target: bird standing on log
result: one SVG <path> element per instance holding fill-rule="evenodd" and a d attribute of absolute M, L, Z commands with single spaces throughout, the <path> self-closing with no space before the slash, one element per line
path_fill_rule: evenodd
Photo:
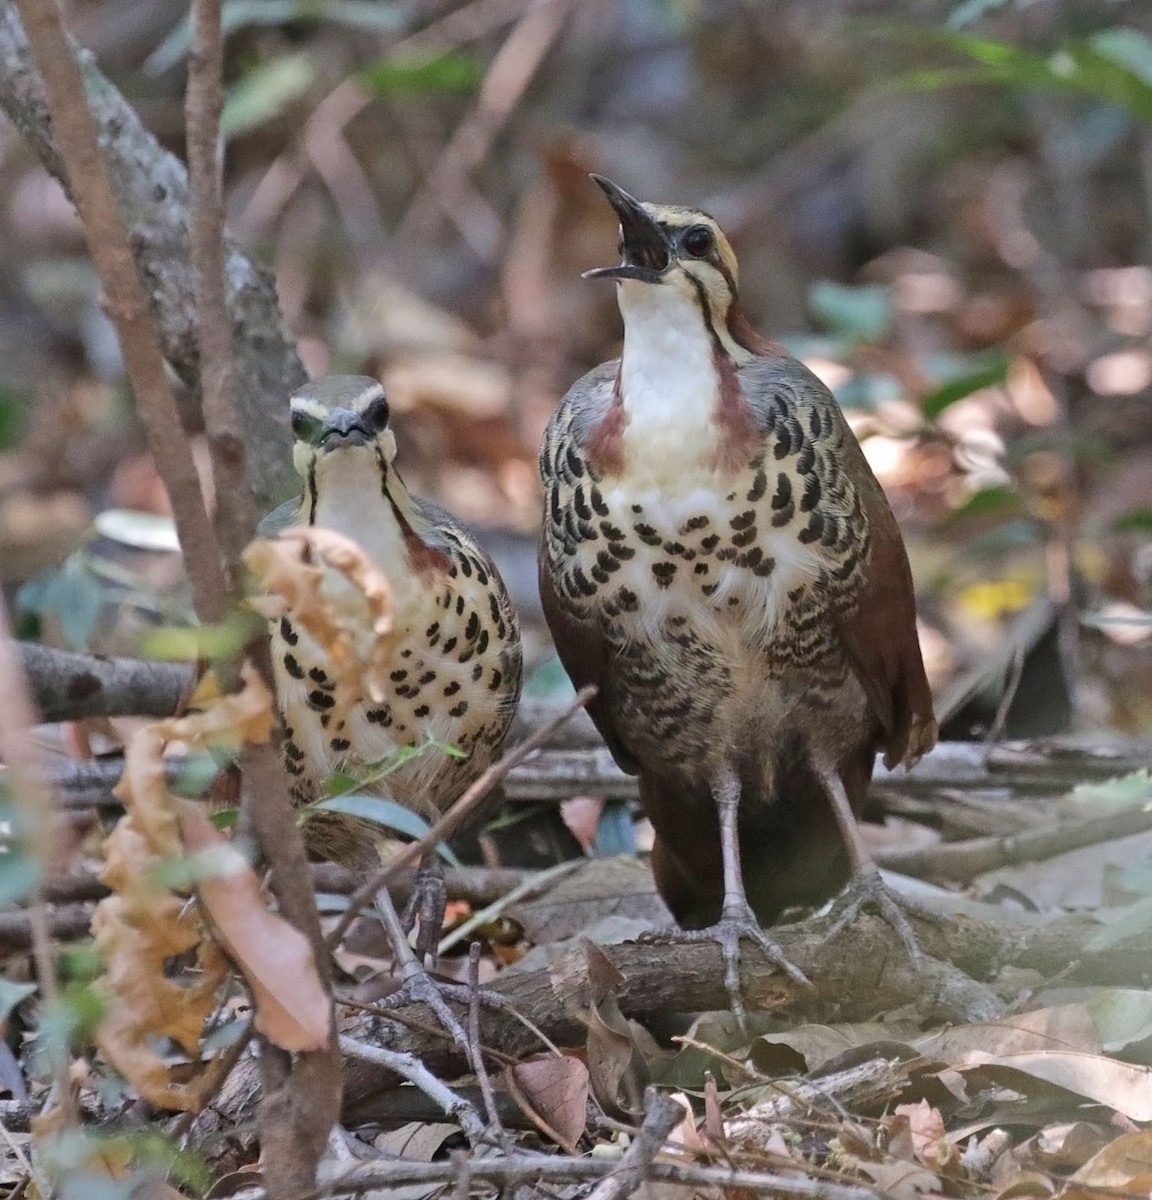
<path fill-rule="evenodd" d="M 918 955 L 911 928 L 866 851 L 856 823 L 879 749 L 889 765 L 913 763 L 934 744 L 938 732 L 916 633 L 913 587 L 905 549 L 887 500 L 830 392 L 805 366 L 753 332 L 738 303 L 736 258 L 714 219 L 694 209 L 641 203 L 607 180 L 593 175 L 620 217 L 622 264 L 586 274 L 615 280 L 625 330 L 622 356 L 591 371 L 571 388 L 547 428 L 540 463 L 547 500 L 539 575 L 544 610 L 562 662 L 575 685 L 599 687 L 588 710 L 621 768 L 638 776 L 641 802 L 654 828 L 653 868 L 658 888 L 680 925 L 721 942 L 732 1005 L 740 1017 L 739 942 L 748 937 L 794 977 L 804 978 L 761 929 L 789 906 L 821 903 L 852 880 L 837 930 L 867 903 L 874 904 Z"/>
<path fill-rule="evenodd" d="M 357 777 L 403 750 L 431 740 L 457 748 L 458 757 L 431 746 L 371 786 L 429 818 L 444 812 L 499 755 L 519 698 L 522 666 L 518 623 L 503 582 L 488 555 L 449 513 L 410 494 L 394 465 L 396 446 L 385 393 L 376 379 L 334 375 L 305 384 L 290 400 L 295 466 L 305 482 L 303 497 L 277 510 L 262 526 L 263 533 L 294 524 L 325 527 L 351 538 L 390 581 L 393 604 L 394 652 L 386 699 L 377 704 L 367 695 L 344 714 L 335 713 L 334 669 L 324 648 L 286 616 L 273 623 L 271 652 L 286 735 L 285 755 L 298 803 L 322 798 L 323 783 L 336 771 Z M 361 868 L 371 862 L 383 830 L 337 813 L 317 813 L 309 844 L 327 856 Z M 444 908 L 432 855 L 420 890 L 422 950 L 437 939 Z M 339 607 L 347 582 L 334 576 L 321 585 L 325 599 Z"/>

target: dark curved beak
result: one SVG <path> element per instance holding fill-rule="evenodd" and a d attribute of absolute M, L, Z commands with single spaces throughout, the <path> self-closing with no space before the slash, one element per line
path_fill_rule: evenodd
<path fill-rule="evenodd" d="M 317 441 L 320 451 L 327 452 L 347 446 L 366 446 L 375 436 L 363 416 L 349 409 L 339 408 L 330 412 Z"/>
<path fill-rule="evenodd" d="M 671 262 L 671 247 L 663 230 L 636 199 L 608 179 L 592 173 L 591 178 L 604 192 L 620 219 L 623 261 L 619 266 L 594 269 L 584 273 L 584 278 L 632 279 L 650 283 L 658 283 Z"/>

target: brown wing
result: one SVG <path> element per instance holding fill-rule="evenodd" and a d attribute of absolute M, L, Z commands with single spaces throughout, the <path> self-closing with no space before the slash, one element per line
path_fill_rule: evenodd
<path fill-rule="evenodd" d="M 604 638 L 593 624 L 579 620 L 566 609 L 559 599 L 546 560 L 546 551 L 542 546 L 538 559 L 539 573 L 539 588 L 544 615 L 562 665 L 577 690 L 590 685 L 597 686 L 597 694 L 585 707 L 620 768 L 634 775 L 639 769 L 634 759 L 623 746 L 611 718 L 607 697 L 611 667 L 610 651 Z"/>
<path fill-rule="evenodd" d="M 917 637 L 913 585 L 903 541 L 886 497 L 829 389 L 799 361 L 785 355 L 755 358 L 740 369 L 745 397 L 756 414 L 766 437 L 774 436 L 770 410 L 773 398 L 783 389 L 794 411 L 803 414 L 802 425 L 820 430 L 818 437 L 832 448 L 839 469 L 849 472 L 858 490 L 871 533 L 869 569 L 861 572 L 856 614 L 840 621 L 839 630 L 845 650 L 881 729 L 886 764 L 913 763 L 936 743 L 937 727 Z"/>
<path fill-rule="evenodd" d="M 870 559 L 855 614 L 840 623 L 840 634 L 850 662 L 883 729 L 885 764 L 890 768 L 902 762 L 910 766 L 935 745 L 938 731 L 917 635 L 913 582 L 901 534 L 883 492 L 858 449 L 859 462 L 867 474 L 861 479 L 861 496 L 871 532 Z"/>

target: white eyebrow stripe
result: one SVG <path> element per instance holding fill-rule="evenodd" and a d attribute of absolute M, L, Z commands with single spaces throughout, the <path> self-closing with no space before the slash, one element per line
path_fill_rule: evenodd
<path fill-rule="evenodd" d="M 363 389 L 351 403 L 352 410 L 362 414 L 371 402 L 384 396 L 383 387 L 378 383 L 374 382 Z"/>
<path fill-rule="evenodd" d="M 329 414 L 329 410 L 318 402 L 308 397 L 294 397 L 291 401 L 291 410 L 302 412 L 307 415 L 322 421 L 326 420 Z"/>

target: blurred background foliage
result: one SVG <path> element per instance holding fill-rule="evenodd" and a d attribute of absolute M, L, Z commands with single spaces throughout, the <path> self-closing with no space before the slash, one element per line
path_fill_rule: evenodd
<path fill-rule="evenodd" d="M 756 325 L 800 355 L 837 393 L 903 523 L 917 577 L 925 654 L 951 737 L 1079 732 L 1095 737 L 1152 733 L 1152 8 L 1132 0 L 226 0 L 228 189 L 231 230 L 276 276 L 285 320 L 310 370 L 378 374 L 390 390 L 406 478 L 483 531 L 526 618 L 537 693 L 565 687 L 549 656 L 535 594 L 536 448 L 546 418 L 577 374 L 617 352 L 620 333 L 611 287 L 581 280 L 580 271 L 615 260 L 615 220 L 586 173 L 602 171 L 642 198 L 704 204 L 728 230 L 742 262 L 742 297 Z M 61 645 L 139 653 L 150 628 L 187 617 L 160 484 L 146 455 L 75 214 L 7 126 L 0 126 L 0 578 L 20 590 L 23 630 Z M 73 0 L 70 27 L 166 145 L 180 154 L 189 24 L 178 0 Z M 197 429 L 196 397 L 186 396 L 184 419 Z"/>

